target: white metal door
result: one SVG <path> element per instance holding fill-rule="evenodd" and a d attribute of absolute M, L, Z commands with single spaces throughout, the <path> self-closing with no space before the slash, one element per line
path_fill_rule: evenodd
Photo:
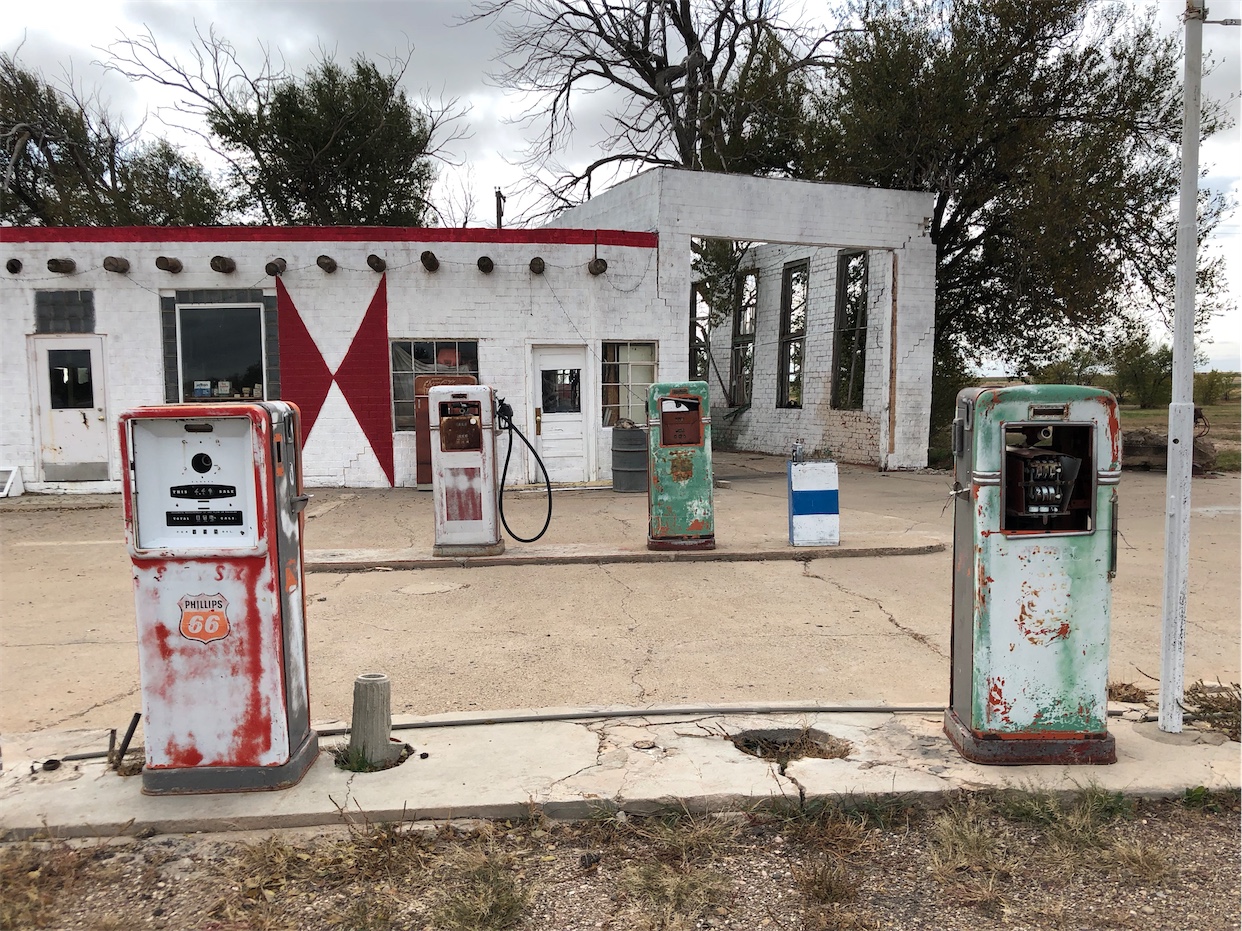
<path fill-rule="evenodd" d="M 552 482 L 582 482 L 588 479 L 588 468 L 586 416 L 589 405 L 585 347 L 534 347 L 532 351 L 534 419 L 537 449 Z M 538 468 L 532 463 L 532 481 L 543 480 Z"/>
<path fill-rule="evenodd" d="M 103 362 L 103 337 L 90 335 L 33 337 L 35 394 L 38 419 L 40 467 L 44 481 L 99 481 L 109 479 L 108 458 L 109 442 Z"/>

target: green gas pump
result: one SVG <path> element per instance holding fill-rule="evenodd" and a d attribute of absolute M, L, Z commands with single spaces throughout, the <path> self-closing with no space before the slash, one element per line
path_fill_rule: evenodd
<path fill-rule="evenodd" d="M 649 517 L 648 548 L 652 550 L 710 549 L 715 547 L 709 391 L 706 381 L 658 383 L 650 386 L 648 400 L 648 434 L 650 467 L 648 489 Z"/>

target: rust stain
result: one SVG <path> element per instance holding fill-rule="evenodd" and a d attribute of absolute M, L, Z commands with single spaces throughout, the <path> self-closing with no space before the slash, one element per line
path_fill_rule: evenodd
<path fill-rule="evenodd" d="M 694 474 L 694 464 L 692 454 L 688 451 L 674 451 L 670 457 L 670 475 L 675 481 L 682 482 L 690 481 Z"/>
<path fill-rule="evenodd" d="M 989 676 L 987 680 L 988 686 L 986 703 L 988 716 L 992 718 L 998 718 L 1005 723 L 1010 723 L 1010 714 L 1012 710 L 1012 702 L 1005 700 L 1003 692 L 1004 678 Z"/>
<path fill-rule="evenodd" d="M 1037 617 L 1039 606 L 1037 601 L 1040 591 L 1030 587 L 1025 581 L 1022 586 L 1024 598 L 1020 603 L 1016 623 L 1023 637 L 1032 644 L 1038 646 L 1045 646 L 1057 640 L 1067 639 L 1071 628 L 1068 620 L 1062 619 Z"/>

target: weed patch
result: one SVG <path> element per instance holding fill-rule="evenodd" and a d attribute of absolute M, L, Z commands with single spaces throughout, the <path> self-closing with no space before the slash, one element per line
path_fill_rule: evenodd
<path fill-rule="evenodd" d="M 1149 691 L 1133 683 L 1109 682 L 1107 688 L 1107 697 L 1109 701 L 1128 703 L 1145 703 L 1150 695 Z"/>
<path fill-rule="evenodd" d="M 471 850 L 462 848 L 451 855 L 445 865 L 448 876 L 445 889 L 433 912 L 437 925 L 456 931 L 499 931 L 513 926 L 520 921 L 529 901 L 529 892 L 519 885 L 510 857 L 496 849 Z"/>
<path fill-rule="evenodd" d="M 681 928 L 688 928 L 713 905 L 722 900 L 727 887 L 725 879 L 715 871 L 697 867 L 676 867 L 664 862 L 650 861 L 626 867 L 620 874 L 618 882 L 621 891 L 638 904 L 646 920 L 647 927 L 655 931 L 670 931 Z"/>

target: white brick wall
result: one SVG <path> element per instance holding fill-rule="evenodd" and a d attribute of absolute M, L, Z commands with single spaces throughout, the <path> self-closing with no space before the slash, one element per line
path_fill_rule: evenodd
<path fill-rule="evenodd" d="M 267 261 L 279 255 L 288 263 L 282 280 L 330 370 L 335 371 L 345 356 L 381 278 L 365 264 L 369 252 L 387 259 L 388 337 L 395 339 L 478 339 L 480 378 L 513 404 L 516 424 L 529 434 L 536 386 L 529 369 L 531 347 L 540 344 L 586 344 L 591 407 L 587 413 L 593 479 L 610 477 L 611 434 L 600 426 L 599 391 L 601 341 L 648 340 L 659 343 L 660 375 L 685 372 L 687 361 L 686 319 L 682 308 L 670 309 L 656 291 L 657 248 L 535 242 L 445 242 L 428 229 L 426 241 L 351 242 L 337 240 L 233 242 L 225 230 L 215 242 L 5 242 L 0 251 L 24 262 L 17 276 L 0 270 L 0 319 L 5 337 L 0 343 L 4 403 L 0 412 L 0 464 L 20 466 L 26 482 L 40 488 L 35 450 L 35 409 L 28 336 L 34 332 L 36 290 L 94 290 L 97 333 L 104 334 L 106 397 L 114 484 L 121 478 L 115 425 L 119 413 L 135 406 L 165 402 L 159 299 L 180 290 L 255 288 L 274 295 L 276 282 L 263 271 Z M 389 483 L 338 386 L 333 386 L 306 445 L 304 464 L 309 484 L 373 486 Z M 397 433 L 394 476 L 397 485 L 412 483 L 413 453 L 410 437 Z M 101 262 L 106 255 L 124 256 L 132 263 L 128 276 L 104 272 Z M 49 257 L 73 257 L 78 270 L 70 276 L 46 271 Z M 218 253 L 235 258 L 238 270 L 226 275 L 209 270 L 210 257 Z M 154 268 L 157 255 L 172 255 L 183 261 L 184 271 L 176 276 Z M 424 248 L 433 250 L 442 264 L 436 273 L 427 272 L 418 259 Z M 609 262 L 606 274 L 591 277 L 585 266 L 596 253 Z M 314 264 L 320 253 L 335 257 L 339 269 L 329 276 Z M 494 259 L 495 271 L 485 276 L 475 264 L 484 253 Z M 541 277 L 529 272 L 529 260 L 538 254 L 548 265 Z M 383 383 L 391 376 L 386 369 L 374 374 Z"/>
<path fill-rule="evenodd" d="M 556 225 L 568 228 L 590 226 L 648 229 L 659 231 L 659 295 L 668 306 L 688 319 L 692 236 L 705 236 L 771 244 L 755 251 L 762 273 L 756 335 L 754 388 L 751 408 L 731 419 L 714 369 L 711 373 L 714 436 L 721 445 L 774 453 L 785 453 L 799 436 L 812 449 L 831 452 L 843 460 L 876 464 L 885 469 L 917 468 L 926 465 L 935 295 L 935 248 L 923 230 L 935 200 L 928 194 L 844 185 L 657 169 L 618 185 L 558 218 Z M 867 249 L 870 263 L 867 351 L 863 411 L 836 411 L 830 405 L 836 254 L 842 249 Z M 802 410 L 777 409 L 775 404 L 781 267 L 788 260 L 810 257 L 810 295 Z M 726 326 L 713 339 L 713 352 L 722 377 L 728 379 L 730 328 Z M 892 367 L 893 275 L 896 266 L 896 368 Z M 662 366 L 663 377 L 684 377 L 685 372 Z"/>

